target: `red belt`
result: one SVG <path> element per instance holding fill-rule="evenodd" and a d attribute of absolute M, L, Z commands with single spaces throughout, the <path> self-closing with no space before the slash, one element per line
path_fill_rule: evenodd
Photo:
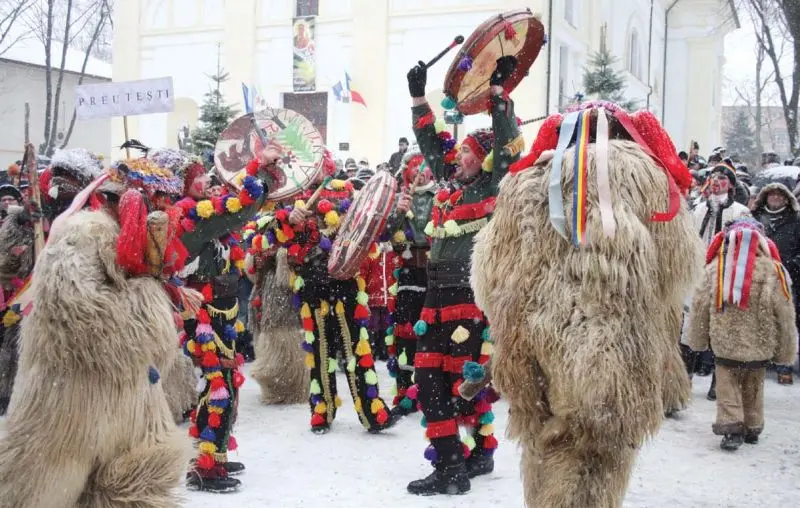
<path fill-rule="evenodd" d="M 427 422 L 426 431 L 426 437 L 429 439 L 446 437 L 458 434 L 458 426 L 455 419 L 448 420 L 437 422 Z"/>

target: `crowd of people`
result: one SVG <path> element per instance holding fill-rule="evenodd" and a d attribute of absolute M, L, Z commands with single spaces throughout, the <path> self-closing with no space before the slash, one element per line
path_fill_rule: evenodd
<path fill-rule="evenodd" d="M 238 489 L 244 465 L 227 457 L 238 444 L 232 434 L 247 360 L 265 403 L 308 401 L 311 432 L 328 434 L 341 405 L 341 382 L 350 392 L 359 421 L 370 434 L 386 431 L 407 415 L 421 411 L 428 445 L 423 452 L 434 472 L 407 485 L 410 494 L 466 494 L 474 478 L 493 472 L 496 446 L 492 405 L 500 396 L 490 383 L 496 337 L 474 291 L 473 250 L 499 204 L 508 173 L 563 161 L 565 150 L 597 144 L 608 111 L 621 133 L 636 129 L 609 103 L 589 103 L 583 113 L 584 137 L 559 134 L 549 118 L 527 159 L 520 160 L 524 145 L 513 103 L 502 86 L 518 65 L 514 57 L 501 57 L 491 78 L 490 128 L 473 131 L 457 144 L 426 102 L 426 66 L 417 65 L 407 73 L 416 149 L 404 137 L 388 162 L 371 169 L 368 159 L 335 161 L 327 152 L 318 175 L 306 191 L 277 203 L 266 199 L 280 169 L 281 146 L 268 143 L 246 167 L 237 182 L 221 182 L 199 159 L 176 149 L 160 149 L 105 165 L 101 158 L 82 149 L 60 150 L 38 180 L 39 204 L 19 167 L 8 172 L 19 181 L 0 186 L 0 282 L 2 286 L 2 348 L 0 352 L 0 410 L 7 411 L 0 477 L 10 478 L 10 470 L 32 472 L 0 483 L 0 497 L 10 506 L 107 506 L 129 498 L 133 487 L 146 484 L 151 507 L 172 498 L 175 481 L 188 464 L 187 487 L 220 493 Z M 718 413 L 713 428 L 728 451 L 757 441 L 764 424 L 763 389 L 766 368 L 775 364 L 780 384 L 791 384 L 797 345 L 798 290 L 790 281 L 800 279 L 800 206 L 792 190 L 779 182 L 752 189 L 749 171 L 720 147 L 706 160 L 683 152 L 680 171 L 669 164 L 679 153 L 653 155 L 676 187 L 665 222 L 690 212 L 696 240 L 704 243 L 706 272 L 686 301 L 682 325 L 671 329 L 670 355 L 682 352 L 687 375 L 714 375 L 709 397 L 717 401 Z M 327 270 L 332 246 L 360 190 L 381 171 L 390 171 L 400 187 L 389 218 L 354 277 L 342 281 Z M 118 414 L 101 436 L 64 427 L 56 418 L 80 391 L 93 393 L 80 408 L 93 415 Z M 186 418 L 197 453 L 191 461 L 183 453 L 169 415 L 180 425 Z M 375 364 L 383 360 L 396 385 L 390 400 L 380 388 Z M 576 232 L 568 248 L 584 249 L 598 237 Z M 683 395 L 653 405 L 669 413 L 683 408 Z M 46 355 L 27 344 L 41 344 L 48 332 L 60 338 Z M 44 398 L 45 374 L 56 369 L 59 381 Z M 113 312 L 110 324 L 93 328 L 92 315 Z M 48 242 L 40 253 L 35 246 L 36 226 L 41 225 Z M 300 347 L 280 349 L 277 343 L 295 341 L 292 330 L 303 332 Z M 565 237 L 566 221 L 551 209 L 550 221 Z M 590 213 L 596 203 L 604 214 L 607 196 L 588 197 Z M 27 448 L 31 440 L 50 447 L 36 454 Z M 582 232 L 596 217 L 579 221 L 569 226 Z M 97 364 L 114 361 L 114 376 Z M 535 390 L 548 389 L 542 370 Z M 125 302 L 127 309 L 115 313 L 112 302 Z M 641 443 L 638 434 L 629 444 L 633 454 Z M 280 376 L 291 380 L 274 393 Z M 136 350 L 117 359 L 115 350 Z M 613 145 L 614 150 L 633 150 L 629 145 Z M 510 393 L 513 408 L 521 393 Z"/>

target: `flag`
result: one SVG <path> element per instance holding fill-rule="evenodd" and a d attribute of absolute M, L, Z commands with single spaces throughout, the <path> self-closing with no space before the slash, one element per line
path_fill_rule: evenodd
<path fill-rule="evenodd" d="M 362 96 L 358 91 L 354 90 L 351 84 L 352 80 L 348 73 L 345 71 L 346 83 L 346 88 L 350 96 L 352 102 L 361 104 L 365 107 L 367 106 Z"/>
<path fill-rule="evenodd" d="M 242 82 L 242 89 L 244 100 L 245 109 L 245 113 L 252 113 L 254 109 L 253 108 L 252 93 L 248 86 Z"/>
<path fill-rule="evenodd" d="M 339 81 L 332 87 L 333 93 L 337 101 L 342 102 L 349 102 L 349 100 L 345 97 L 342 83 Z"/>

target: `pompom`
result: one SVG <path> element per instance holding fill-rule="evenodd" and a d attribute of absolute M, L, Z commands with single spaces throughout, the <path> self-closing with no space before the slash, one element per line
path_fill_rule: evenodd
<path fill-rule="evenodd" d="M 309 390 L 311 395 L 321 394 L 321 389 L 319 383 L 316 379 L 312 379 L 310 383 L 310 388 Z"/>
<path fill-rule="evenodd" d="M 416 400 L 418 395 L 418 391 L 419 387 L 416 383 L 408 388 L 406 392 L 406 396 L 410 398 L 412 400 Z"/>
<path fill-rule="evenodd" d="M 463 375 L 466 380 L 470 382 L 477 383 L 481 381 L 485 378 L 486 373 L 484 367 L 476 362 L 469 361 L 464 364 L 463 369 Z"/>
<path fill-rule="evenodd" d="M 326 421 L 324 417 L 318 413 L 314 413 L 311 419 L 310 423 L 312 427 L 318 427 L 326 425 Z"/>
<path fill-rule="evenodd" d="M 434 447 L 430 445 L 425 449 L 424 454 L 424 458 L 432 462 L 436 462 L 438 459 L 438 454 Z"/>
<path fill-rule="evenodd" d="M 494 422 L 495 416 L 493 412 L 492 411 L 488 411 L 480 416 L 479 421 L 482 425 L 486 425 L 490 424 Z"/>
<path fill-rule="evenodd" d="M 447 110 L 451 110 L 455 108 L 457 104 L 455 100 L 451 97 L 450 96 L 446 96 L 441 102 L 440 104 L 443 109 Z"/>
<path fill-rule="evenodd" d="M 402 366 L 404 366 L 408 365 L 408 361 L 407 357 L 406 352 L 404 349 L 399 356 L 398 359 L 398 364 Z"/>
<path fill-rule="evenodd" d="M 356 361 L 355 357 L 351 357 L 348 361 L 346 368 L 347 372 L 354 373 L 356 368 Z"/>
<path fill-rule="evenodd" d="M 381 425 L 385 424 L 388 420 L 389 415 L 385 408 L 381 408 L 376 415 L 376 422 L 380 425 Z"/>
<path fill-rule="evenodd" d="M 429 237 L 433 236 L 434 232 L 434 225 L 432 221 L 429 221 L 426 225 L 425 229 L 424 230 L 425 235 Z"/>
<path fill-rule="evenodd" d="M 422 320 L 418 320 L 415 324 L 413 328 L 415 333 L 419 338 L 427 333 L 428 326 L 426 322 Z"/>
<path fill-rule="evenodd" d="M 329 358 L 328 361 L 328 365 L 327 370 L 329 374 L 332 374 L 336 372 L 338 366 L 337 361 L 333 358 Z"/>
<path fill-rule="evenodd" d="M 437 133 L 443 133 L 447 132 L 448 135 L 450 133 L 445 130 L 446 128 L 446 124 L 444 120 L 442 119 L 437 119 L 434 123 L 434 128 Z"/>
<path fill-rule="evenodd" d="M 374 360 L 371 354 L 368 354 L 361 357 L 358 362 L 359 366 L 366 369 L 371 368 L 374 366 Z"/>
<path fill-rule="evenodd" d="M 213 412 L 208 415 L 208 425 L 213 428 L 219 428 L 221 425 L 221 416 L 218 414 Z"/>
<path fill-rule="evenodd" d="M 204 219 L 207 219 L 214 215 L 215 211 L 213 203 L 209 200 L 203 200 L 198 202 L 196 206 L 196 212 L 198 216 Z"/>
<path fill-rule="evenodd" d="M 378 384 L 378 380 L 377 375 L 373 369 L 368 369 L 364 375 L 364 379 L 366 384 L 371 385 L 376 385 Z"/>
<path fill-rule="evenodd" d="M 231 197 L 225 201 L 225 206 L 228 212 L 232 213 L 236 213 L 240 211 L 242 207 L 241 203 L 237 197 Z"/>
<path fill-rule="evenodd" d="M 208 454 L 202 454 L 197 460 L 196 464 L 196 468 L 202 470 L 209 470 L 213 469 L 215 465 L 215 461 L 212 455 Z"/>
<path fill-rule="evenodd" d="M 340 222 L 340 218 L 337 212 L 331 210 L 324 215 L 324 219 L 327 226 L 332 227 L 337 227 Z"/>
<path fill-rule="evenodd" d="M 317 207 L 317 211 L 320 213 L 324 215 L 333 210 L 333 205 L 330 201 L 326 199 L 322 199 L 318 204 Z"/>

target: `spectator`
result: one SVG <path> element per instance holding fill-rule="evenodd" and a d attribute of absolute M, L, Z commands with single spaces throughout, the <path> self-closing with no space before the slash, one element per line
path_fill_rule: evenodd
<path fill-rule="evenodd" d="M 22 205 L 23 203 L 22 193 L 14 186 L 10 184 L 5 184 L 0 186 L 0 222 L 5 219 L 6 215 L 7 215 L 9 206 Z"/>
<path fill-rule="evenodd" d="M 389 166 L 394 174 L 399 168 L 402 162 L 404 156 L 408 149 L 409 145 L 408 139 L 405 137 L 401 137 L 398 142 L 398 151 L 391 155 L 389 162 Z"/>
<path fill-rule="evenodd" d="M 798 303 L 800 275 L 800 214 L 800 205 L 791 191 L 784 185 L 780 183 L 772 183 L 765 186 L 759 194 L 754 205 L 753 216 L 763 225 L 765 234 L 776 244 L 781 260 L 792 280 L 796 282 L 793 288 L 793 293 L 795 309 L 798 310 Z M 783 366 L 777 366 L 779 384 L 793 384 L 793 379 L 791 367 Z"/>
<path fill-rule="evenodd" d="M 358 168 L 356 164 L 355 159 L 349 157 L 345 162 L 345 173 L 347 179 L 355 177 L 356 172 Z"/>

